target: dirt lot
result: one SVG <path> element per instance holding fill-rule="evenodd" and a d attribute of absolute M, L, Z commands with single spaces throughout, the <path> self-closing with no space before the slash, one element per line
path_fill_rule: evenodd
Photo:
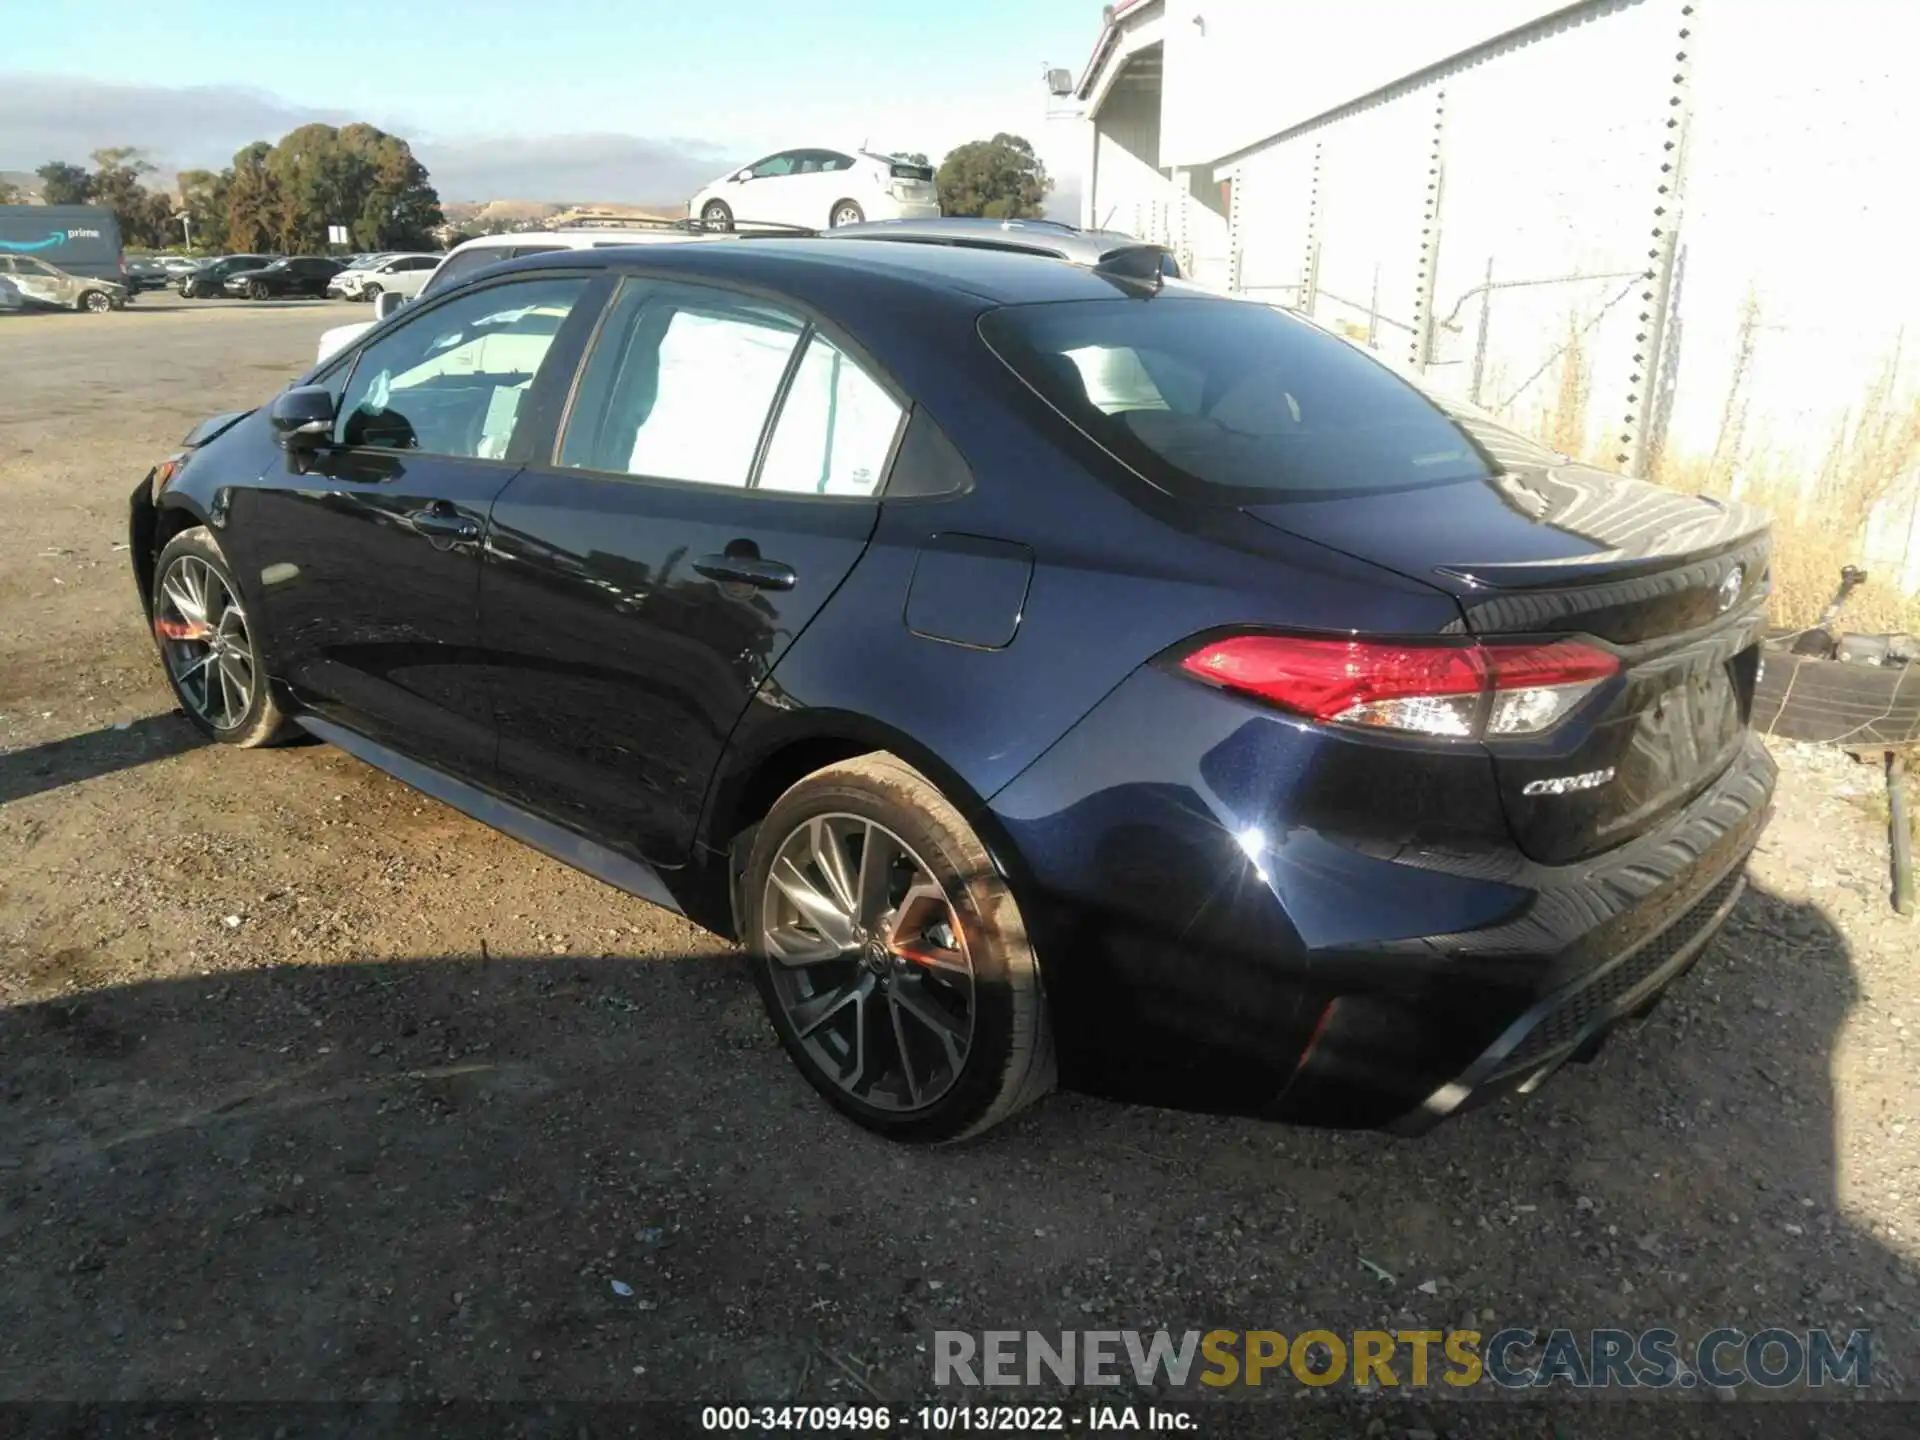
<path fill-rule="evenodd" d="M 1912 1088 L 1920 1025 L 1914 929 L 1886 908 L 1878 776 L 1836 757 L 1784 752 L 1780 810 L 1730 928 L 1656 1015 L 1531 1100 L 1480 1111 L 1419 1142 L 1294 1130 L 1055 1097 L 984 1143 L 925 1154 L 890 1147 L 830 1117 L 779 1052 L 740 964 L 715 938 L 556 865 L 324 747 L 235 754 L 203 747 L 173 710 L 135 604 L 123 543 L 126 492 L 202 414 L 257 402 L 299 369 L 322 328 L 366 313 L 344 305 L 232 306 L 145 298 L 126 315 L 0 318 L 0 1165 L 0 1397 L 907 1399 L 928 1393 L 934 1328 L 1620 1326 L 1873 1327 L 1877 1391 L 1914 1397 L 1920 1300 L 1920 1107 Z M 1391 1427 L 1472 1425 L 1386 1394 L 1373 1401 Z"/>

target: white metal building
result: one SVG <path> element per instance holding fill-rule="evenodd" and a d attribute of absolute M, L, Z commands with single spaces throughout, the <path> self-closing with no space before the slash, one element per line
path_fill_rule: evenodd
<path fill-rule="evenodd" d="M 1920 7 L 1874 0 L 1589 0 L 1568 6 L 1525 0 L 1126 0 L 1108 7 L 1076 92 L 1084 133 L 1083 221 L 1168 242 L 1198 280 L 1313 312 L 1424 371 L 1432 385 L 1480 400 L 1572 450 L 1631 469 L 1689 460 L 1740 482 L 1743 466 L 1816 475 L 1847 417 L 1857 417 L 1910 325 L 1920 347 L 1920 192 L 1909 179 L 1920 138 L 1920 95 L 1906 58 L 1920 51 Z M 1873 536 L 1920 579 L 1920 547 L 1906 544 L 1917 517 L 1908 484 L 1878 509 Z M 1904 364 L 1891 389 L 1906 394 Z"/>

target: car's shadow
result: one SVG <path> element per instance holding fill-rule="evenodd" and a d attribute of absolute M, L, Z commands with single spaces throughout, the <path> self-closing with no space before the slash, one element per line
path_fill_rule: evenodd
<path fill-rule="evenodd" d="M 842 1399 L 926 1395 L 933 1329 L 1497 1328 L 1503 1325 L 1874 1328 L 1879 1378 L 1899 1382 L 1913 1336 L 1909 1262 L 1849 1216 L 1837 1193 L 1831 1054 L 1856 988 L 1845 942 L 1817 910 L 1753 892 L 1678 994 L 1590 1066 L 1570 1069 L 1534 1100 L 1476 1112 L 1419 1141 L 1317 1132 L 1054 1097 L 977 1144 L 935 1150 L 900 1149 L 840 1122 L 803 1085 L 774 1041 L 739 959 L 716 941 L 711 953 L 585 957 L 462 956 L 237 972 L 103 989 L 0 1010 L 0 1397 Z"/>
<path fill-rule="evenodd" d="M 210 742 L 178 711 L 154 715 L 41 744 L 0 753 L 0 805 L 57 788 L 185 753 Z"/>

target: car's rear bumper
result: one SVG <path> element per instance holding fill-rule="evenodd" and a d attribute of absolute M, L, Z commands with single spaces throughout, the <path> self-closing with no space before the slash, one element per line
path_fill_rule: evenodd
<path fill-rule="evenodd" d="M 1677 978 L 1688 971 L 1728 917 L 1746 887 L 1744 854 L 1734 868 L 1717 880 L 1668 927 L 1633 950 L 1604 963 L 1539 1000 L 1510 1024 L 1500 1037 L 1456 1077 L 1439 1086 L 1417 1106 L 1386 1127 L 1402 1135 L 1420 1135 L 1450 1115 L 1469 1109 L 1508 1093 L 1532 1093 L 1566 1062 L 1589 1054 L 1619 1023 L 1643 1016 Z"/>
<path fill-rule="evenodd" d="M 888 219 L 915 220 L 939 218 L 942 212 L 938 201 L 905 201 L 889 198 L 876 207 L 871 219 Z"/>
<path fill-rule="evenodd" d="M 1654 831 L 1572 866 L 1539 866 L 1515 850 L 1493 799 L 1474 814 L 1474 787 L 1429 785 L 1430 757 L 1346 741 L 1149 669 L 1139 672 L 989 804 L 1038 939 L 1060 1044 L 1063 1083 L 1115 1097 L 1321 1124 L 1417 1130 L 1488 1096 L 1531 1086 L 1655 996 L 1693 961 L 1727 913 L 1769 810 L 1775 769 L 1756 738 L 1687 806 Z"/>

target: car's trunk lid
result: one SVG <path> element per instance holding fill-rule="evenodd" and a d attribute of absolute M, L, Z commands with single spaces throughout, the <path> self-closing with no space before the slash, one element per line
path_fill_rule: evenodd
<path fill-rule="evenodd" d="M 1406 491 L 1251 505 L 1247 512 L 1286 531 L 1445 589 L 1462 607 L 1461 630 L 1479 636 L 1587 636 L 1602 641 L 1621 661 L 1621 673 L 1572 716 L 1539 738 L 1490 741 L 1503 801 L 1521 850 L 1542 863 L 1566 863 L 1626 841 L 1677 809 L 1724 770 L 1744 741 L 1763 626 L 1769 543 L 1764 517 L 1748 507 L 1717 503 L 1566 462 L 1517 437 L 1471 427 L 1503 469 L 1491 478 Z"/>

